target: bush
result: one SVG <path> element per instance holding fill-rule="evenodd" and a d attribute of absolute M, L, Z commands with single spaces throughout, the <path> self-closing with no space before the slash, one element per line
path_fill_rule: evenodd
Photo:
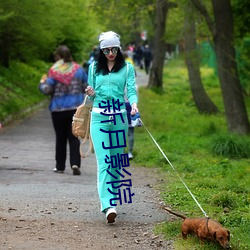
<path fill-rule="evenodd" d="M 32 66 L 16 61 L 12 61 L 9 68 L 0 67 L 0 122 L 4 123 L 10 115 L 14 117 L 19 117 L 22 112 L 23 111 L 32 107 L 39 103 L 46 98 L 38 89 L 38 85 L 41 77 L 46 71 L 47 73 L 48 66 L 46 63 L 39 61 L 33 62 Z"/>
<path fill-rule="evenodd" d="M 215 194 L 211 199 L 210 203 L 215 206 L 220 207 L 223 209 L 226 208 L 232 209 L 236 207 L 237 205 L 235 199 L 232 194 L 233 193 L 224 192 L 220 192 L 222 193 Z"/>
<path fill-rule="evenodd" d="M 247 138 L 242 138 L 238 136 L 234 135 L 227 135 L 225 136 L 220 136 L 213 139 L 211 145 L 211 150 L 213 154 L 233 159 L 248 158 L 250 157 L 250 149 L 249 142 Z"/>

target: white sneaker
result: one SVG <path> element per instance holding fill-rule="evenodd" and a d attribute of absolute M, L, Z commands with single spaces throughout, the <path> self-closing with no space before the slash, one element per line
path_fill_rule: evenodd
<path fill-rule="evenodd" d="M 114 223 L 115 221 L 115 219 L 117 215 L 116 209 L 112 207 L 111 207 L 107 209 L 106 214 L 107 222 L 110 223 Z"/>
<path fill-rule="evenodd" d="M 132 152 L 129 152 L 128 155 L 129 159 L 133 159 L 133 155 Z"/>
<path fill-rule="evenodd" d="M 52 170 L 56 173 L 63 173 L 65 172 L 61 170 L 57 170 L 57 168 L 55 168 Z"/>

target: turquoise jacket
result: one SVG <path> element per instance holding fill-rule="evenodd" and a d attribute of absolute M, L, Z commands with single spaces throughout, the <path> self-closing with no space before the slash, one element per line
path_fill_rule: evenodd
<path fill-rule="evenodd" d="M 127 62 L 126 65 L 117 72 L 111 72 L 107 75 L 97 74 L 95 72 L 95 61 L 89 66 L 88 77 L 88 84 L 95 89 L 95 98 L 91 97 L 89 98 L 93 100 L 93 107 L 99 107 L 99 103 L 103 102 L 107 103 L 108 99 L 111 104 L 113 98 L 115 102 L 119 99 L 119 103 L 123 103 L 120 109 L 126 109 L 125 104 L 124 93 L 126 92 L 128 100 L 131 105 L 138 102 L 136 87 L 135 73 L 134 66 Z"/>

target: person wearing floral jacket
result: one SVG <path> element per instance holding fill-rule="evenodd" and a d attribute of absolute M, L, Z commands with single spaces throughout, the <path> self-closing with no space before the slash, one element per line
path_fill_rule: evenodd
<path fill-rule="evenodd" d="M 72 118 L 78 106 L 82 104 L 87 83 L 87 75 L 83 68 L 72 59 L 71 53 L 68 47 L 63 45 L 58 47 L 55 52 L 56 63 L 49 69 L 48 75 L 44 76 L 41 80 L 39 87 L 40 90 L 43 94 L 51 96 L 49 107 L 51 113 L 52 121 L 56 137 L 56 150 L 55 155 L 56 165 L 53 172 L 60 173 L 64 173 L 66 166 L 67 146 L 67 142 L 69 142 L 69 149 L 70 165 L 73 171 L 73 175 L 80 175 L 81 173 L 80 169 L 81 161 L 79 150 L 80 141 L 72 133 Z"/>

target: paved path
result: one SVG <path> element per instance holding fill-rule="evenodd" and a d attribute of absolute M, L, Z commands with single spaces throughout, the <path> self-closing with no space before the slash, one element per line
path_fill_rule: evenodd
<path fill-rule="evenodd" d="M 104 215 L 100 213 L 99 201 L 97 193 L 96 182 L 96 163 L 94 153 L 82 160 L 82 176 L 73 176 L 68 162 L 66 170 L 64 174 L 57 174 L 52 171 L 55 165 L 54 156 L 54 133 L 48 109 L 46 107 L 41 109 L 31 116 L 8 128 L 0 129 L 0 222 L 15 218 L 21 218 L 24 220 L 31 220 L 42 221 L 47 219 L 59 222 L 90 222 L 95 224 L 95 227 L 102 229 L 106 227 Z M 159 202 L 158 193 L 150 187 L 155 184 L 159 179 L 156 171 L 143 168 L 138 168 L 131 167 L 132 179 L 132 190 L 135 194 L 132 204 L 125 204 L 118 207 L 118 216 L 116 224 L 122 225 L 125 227 L 129 227 L 135 223 L 138 225 L 147 225 L 152 229 L 154 224 L 158 222 L 164 221 L 167 217 L 166 213 L 159 209 Z M 5 238 L 0 236 L 0 249 L 29 249 L 28 247 L 29 239 L 23 235 L 20 241 L 14 242 Z M 143 81 L 148 78 L 143 74 L 138 76 L 138 85 L 142 85 Z M 45 249 L 49 246 L 39 248 L 39 242 L 35 242 L 36 248 L 32 249 Z M 154 249 L 147 241 L 144 249 Z M 135 249 L 130 243 L 126 249 Z M 3 226 L 7 228 L 7 224 L 5 225 L 0 223 L 0 232 Z M 26 244 L 21 248 L 20 242 L 26 241 Z M 98 249 L 93 242 L 93 248 L 85 247 L 89 249 Z M 67 247 L 57 249 L 79 249 Z M 100 238 L 100 242 L 106 240 Z M 12 248 L 7 247 L 12 244 Z M 9 237 L 10 231 L 7 232 Z"/>
<path fill-rule="evenodd" d="M 32 208 L 27 210 L 25 204 L 29 202 L 31 198 L 34 198 L 34 205 L 33 209 L 45 209 L 48 204 L 53 204 L 55 200 L 60 203 L 61 208 L 53 216 L 60 218 L 64 209 L 63 206 L 69 202 L 73 202 L 72 207 L 78 207 L 78 213 L 65 214 L 62 216 L 69 216 L 73 219 L 100 220 L 104 220 L 103 216 L 99 211 L 99 200 L 97 195 L 96 182 L 96 162 L 94 153 L 82 160 L 82 176 L 73 176 L 68 162 L 66 169 L 65 174 L 57 174 L 52 171 L 55 165 L 54 156 L 54 134 L 49 113 L 46 108 L 40 110 L 32 116 L 24 120 L 19 124 L 0 133 L 0 186 L 1 208 L 5 208 L 14 207 L 18 203 L 24 204 L 22 213 L 30 217 Z M 147 192 L 140 183 L 136 184 L 137 179 L 137 175 L 141 175 L 140 169 L 133 169 L 135 179 L 132 178 L 133 190 L 136 194 L 131 205 L 125 205 L 120 207 L 121 214 L 120 219 L 124 219 L 132 221 L 137 220 L 144 222 L 157 221 L 162 219 L 161 214 L 149 213 L 154 206 L 153 203 L 147 204 L 147 210 L 143 205 L 147 198 Z M 139 211 L 142 209 L 146 211 L 136 213 L 124 214 L 126 210 L 130 207 Z M 148 182 L 144 184 L 149 186 L 151 183 L 149 176 Z M 137 216 L 140 214 L 148 214 L 148 216 Z M 35 213 L 34 216 L 40 216 Z"/>
<path fill-rule="evenodd" d="M 148 77 L 149 79 L 148 75 L 145 74 L 144 71 L 137 68 L 136 71 L 136 82 L 138 86 L 139 87 L 143 87 L 147 86 L 148 82 Z"/>

